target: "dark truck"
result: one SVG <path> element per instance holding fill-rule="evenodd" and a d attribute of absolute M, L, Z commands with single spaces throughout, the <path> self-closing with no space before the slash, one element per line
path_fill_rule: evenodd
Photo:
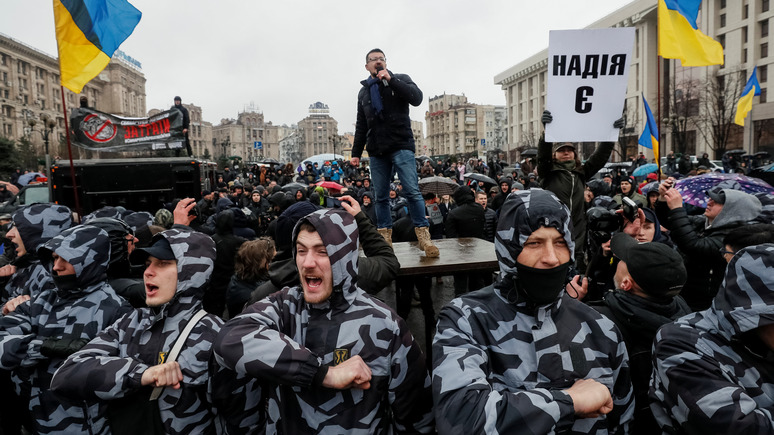
<path fill-rule="evenodd" d="M 142 158 L 108 159 L 74 160 L 76 184 L 78 188 L 81 213 L 85 215 L 105 206 L 121 206 L 132 211 L 146 211 L 154 213 L 160 208 L 178 198 L 192 197 L 198 200 L 201 196 L 201 191 L 215 185 L 216 164 L 189 158 Z M 51 167 L 52 202 L 65 205 L 76 211 L 74 192 L 69 161 L 61 161 Z"/>

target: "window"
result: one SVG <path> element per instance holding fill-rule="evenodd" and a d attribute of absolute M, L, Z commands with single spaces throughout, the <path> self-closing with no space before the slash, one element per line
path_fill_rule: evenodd
<path fill-rule="evenodd" d="M 747 19 L 749 15 L 749 5 L 745 4 L 743 7 L 743 19 Z"/>
<path fill-rule="evenodd" d="M 767 82 L 767 66 L 765 65 L 763 66 L 759 66 L 758 69 L 758 75 L 759 81 L 763 83 Z"/>
<path fill-rule="evenodd" d="M 746 26 L 742 28 L 742 35 L 743 43 L 747 43 L 748 41 L 748 29 Z"/>
<path fill-rule="evenodd" d="M 720 26 L 721 28 L 726 26 L 726 16 L 725 14 L 721 14 L 720 17 Z"/>
<path fill-rule="evenodd" d="M 761 91 L 761 93 L 759 97 L 759 103 L 764 103 L 766 102 L 767 94 L 767 88 L 762 88 Z"/>
<path fill-rule="evenodd" d="M 769 29 L 768 20 L 764 20 L 760 22 L 761 35 L 762 39 L 763 37 L 767 37 L 769 33 Z"/>
<path fill-rule="evenodd" d="M 761 11 L 763 12 L 767 12 L 769 9 L 769 0 L 762 0 L 761 3 Z"/>
<path fill-rule="evenodd" d="M 726 0 L 721 0 L 720 3 L 720 9 L 725 9 L 726 7 Z"/>
<path fill-rule="evenodd" d="M 0 73 L 0 78 L 3 83 L 4 83 L 8 81 L 8 74 L 7 72 L 4 72 Z"/>
<path fill-rule="evenodd" d="M 761 58 L 765 58 L 768 57 L 768 43 L 762 43 L 760 46 L 760 56 Z"/>
<path fill-rule="evenodd" d="M 745 47 L 742 52 L 742 62 L 747 62 L 747 50 Z"/>
<path fill-rule="evenodd" d="M 8 58 L 6 54 L 0 53 L 0 66 L 7 66 L 7 60 Z"/>
<path fill-rule="evenodd" d="M 718 37 L 718 41 L 725 49 L 725 35 L 719 35 Z"/>

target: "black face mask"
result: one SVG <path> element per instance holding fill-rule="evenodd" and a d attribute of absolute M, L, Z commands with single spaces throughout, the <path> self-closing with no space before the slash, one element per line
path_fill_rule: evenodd
<path fill-rule="evenodd" d="M 53 275 L 52 278 L 57 288 L 61 291 L 70 291 L 78 288 L 77 279 L 76 274 L 71 274 L 69 275 Z"/>
<path fill-rule="evenodd" d="M 523 298 L 529 304 L 536 306 L 542 306 L 547 305 L 555 301 L 567 282 L 567 274 L 572 262 L 568 262 L 554 268 L 548 269 L 538 269 L 525 266 L 518 263 L 516 265 L 518 276 L 516 283 L 520 299 Z"/>

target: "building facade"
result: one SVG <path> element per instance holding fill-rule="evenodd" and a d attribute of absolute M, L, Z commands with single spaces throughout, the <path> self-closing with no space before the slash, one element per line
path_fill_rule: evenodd
<path fill-rule="evenodd" d="M 63 111 L 58 58 L 45 53 L 11 37 L 0 34 L 0 135 L 13 140 L 28 139 L 38 155 L 44 155 L 43 127 L 46 119 L 54 120 L 54 126 L 49 132 L 50 155 L 65 155 L 65 122 Z M 108 65 L 98 76 L 86 84 L 80 96 L 87 96 L 87 105 L 97 110 L 121 116 L 138 117 L 145 116 L 146 110 L 145 78 L 139 62 L 118 50 Z M 64 101 L 68 111 L 79 106 L 79 96 L 64 88 Z M 96 152 L 94 157 L 100 157 Z"/>
<path fill-rule="evenodd" d="M 427 145 L 425 139 L 423 122 L 419 121 L 411 120 L 411 127 L 415 142 L 415 149 L 417 155 L 428 155 Z"/>
<path fill-rule="evenodd" d="M 644 128 L 645 118 L 641 94 L 647 99 L 656 117 L 660 117 L 659 130 L 662 156 L 670 151 L 700 154 L 706 152 L 713 158 L 719 158 L 724 150 L 739 148 L 752 152 L 774 148 L 774 104 L 767 102 L 768 71 L 774 58 L 768 55 L 769 23 L 773 15 L 768 0 L 704 0 L 696 23 L 702 31 L 724 45 L 725 65 L 702 67 L 682 67 L 679 60 L 658 58 L 657 0 L 636 0 L 594 23 L 587 28 L 635 27 L 635 45 L 632 53 L 624 113 L 626 124 L 613 157 L 616 161 L 643 153 L 649 158 L 654 157 L 651 150 L 637 146 L 637 139 Z M 546 49 L 495 76 L 494 83 L 500 85 L 505 94 L 507 115 L 505 150 L 511 159 L 518 159 L 519 151 L 536 145 L 542 131 L 541 115 L 546 106 L 548 53 Z M 744 83 L 756 64 L 763 94 L 753 99 L 752 124 L 748 120 L 744 128 L 732 124 L 734 111 Z M 592 150 L 594 145 L 581 147 L 581 153 Z M 718 131 L 727 132 L 720 138 Z M 659 61 L 661 76 L 659 88 Z"/>
<path fill-rule="evenodd" d="M 334 153 L 341 154 L 342 150 L 341 141 L 338 134 L 338 124 L 336 120 L 329 115 L 330 111 L 328 105 L 321 102 L 317 102 L 309 106 L 308 116 L 302 120 L 298 122 L 298 145 L 304 157 L 307 157 L 323 153 Z"/>
<path fill-rule="evenodd" d="M 482 157 L 489 151 L 493 151 L 506 135 L 504 117 L 506 113 L 504 106 L 482 105 L 470 103 L 465 95 L 444 94 L 430 98 L 428 111 L 425 118 L 427 127 L 427 135 L 425 139 L 424 148 L 429 156 L 444 155 L 471 155 L 476 154 Z"/>

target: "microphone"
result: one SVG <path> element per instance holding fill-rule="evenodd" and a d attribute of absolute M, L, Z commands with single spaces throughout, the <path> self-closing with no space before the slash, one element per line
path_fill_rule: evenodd
<path fill-rule="evenodd" d="M 375 68 L 377 73 L 383 70 L 384 70 L 384 68 L 380 66 L 376 66 Z M 383 85 L 386 87 L 390 86 L 389 85 L 387 80 L 383 78 L 382 81 Z"/>

